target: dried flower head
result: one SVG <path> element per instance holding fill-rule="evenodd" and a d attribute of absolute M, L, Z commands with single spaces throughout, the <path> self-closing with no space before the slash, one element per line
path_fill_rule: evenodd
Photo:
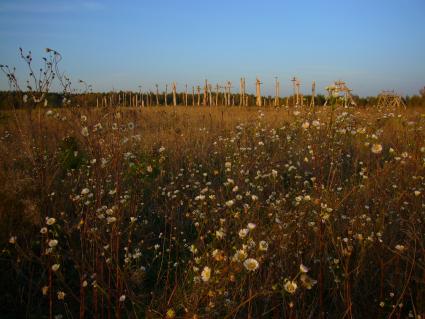
<path fill-rule="evenodd" d="M 259 268 L 259 264 L 257 260 L 253 258 L 249 258 L 245 260 L 244 263 L 243 262 L 245 268 L 249 271 L 254 271 L 258 269 Z"/>
<path fill-rule="evenodd" d="M 298 287 L 296 282 L 295 281 L 291 281 L 289 280 L 284 283 L 284 288 L 288 293 L 293 294 L 296 292 L 297 288 Z"/>
<path fill-rule="evenodd" d="M 201 273 L 201 277 L 204 282 L 208 282 L 210 280 L 211 274 L 211 269 L 207 266 L 205 266 L 202 271 Z"/>
<path fill-rule="evenodd" d="M 373 144 L 371 148 L 372 153 L 376 154 L 380 154 L 382 152 L 383 148 L 381 144 Z"/>

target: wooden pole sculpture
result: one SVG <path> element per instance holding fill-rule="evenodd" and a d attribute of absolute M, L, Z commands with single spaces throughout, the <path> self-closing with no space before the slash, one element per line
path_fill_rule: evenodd
<path fill-rule="evenodd" d="M 248 96 L 246 94 L 246 82 L 244 77 L 243 79 L 243 104 L 244 106 L 248 106 Z"/>
<path fill-rule="evenodd" d="M 394 90 L 390 91 L 386 90 L 388 91 L 381 91 L 381 92 L 378 96 L 377 107 L 383 109 L 381 108 L 392 109 L 402 107 L 406 108 L 406 105 L 403 100 L 401 96 L 402 95 L 397 94 Z"/>
<path fill-rule="evenodd" d="M 176 102 L 176 84 L 174 81 L 172 84 L 173 101 L 173 106 L 175 107 L 177 103 Z"/>
<path fill-rule="evenodd" d="M 227 106 L 230 106 L 232 104 L 231 97 L 231 87 L 232 89 L 231 83 L 232 85 L 231 81 L 227 81 Z"/>
<path fill-rule="evenodd" d="M 348 102 L 349 96 L 352 90 L 351 89 L 347 89 L 345 92 L 344 97 L 344 107 L 348 107 Z"/>
<path fill-rule="evenodd" d="M 192 105 L 194 108 L 195 104 L 195 88 L 196 87 L 192 86 Z"/>
<path fill-rule="evenodd" d="M 185 105 L 187 108 L 188 104 L 188 93 L 187 84 L 185 84 L 185 95 L 184 99 L 185 101 Z"/>
<path fill-rule="evenodd" d="M 164 102 L 166 107 L 167 105 L 168 107 L 167 101 L 167 97 L 168 93 L 167 92 L 168 88 L 168 84 L 166 84 L 165 89 L 164 98 L 165 102 Z"/>
<path fill-rule="evenodd" d="M 298 106 L 300 103 L 300 82 L 297 78 L 296 87 L 296 105 Z"/>
<path fill-rule="evenodd" d="M 293 99 L 294 105 L 298 106 L 299 101 L 298 98 L 298 93 L 296 92 L 298 92 L 297 88 L 298 84 L 298 79 L 294 76 L 291 80 L 293 83 Z"/>
<path fill-rule="evenodd" d="M 242 106 L 244 105 L 244 93 L 243 82 L 243 78 L 240 78 L 240 98 L 239 105 Z"/>
<path fill-rule="evenodd" d="M 139 95 L 141 98 L 142 94 L 142 87 L 143 86 L 139 85 L 139 91 L 136 95 L 136 106 L 139 106 Z"/>
<path fill-rule="evenodd" d="M 158 107 L 159 103 L 159 91 L 158 84 L 155 84 L 156 88 L 156 104 Z M 143 100 L 143 97 L 142 98 Z"/>
<path fill-rule="evenodd" d="M 257 76 L 256 81 L 256 106 L 260 107 L 262 106 L 261 89 L 261 83 Z"/>
<path fill-rule="evenodd" d="M 291 81 L 293 85 L 293 96 L 292 100 L 294 106 L 295 104 L 296 88 L 296 82 L 297 80 L 295 76 L 291 79 Z"/>
<path fill-rule="evenodd" d="M 347 86 L 346 88 L 346 83 L 344 81 L 338 80 L 340 81 L 336 81 L 335 84 L 338 93 L 341 92 L 343 92 L 344 96 L 343 101 L 344 99 L 344 107 L 347 107 L 348 97 L 349 90 Z"/>
<path fill-rule="evenodd" d="M 280 92 L 280 82 L 279 82 L 277 77 L 275 77 L 275 98 L 274 105 L 275 107 L 279 106 Z"/>
<path fill-rule="evenodd" d="M 200 106 L 200 87 L 198 84 L 197 89 L 197 106 Z"/>
<path fill-rule="evenodd" d="M 326 87 L 327 92 L 328 90 L 328 95 L 325 101 L 325 106 L 326 106 L 329 100 L 333 97 L 338 98 L 342 92 L 344 95 L 344 107 L 348 107 L 348 103 L 349 101 L 351 106 L 356 106 L 356 104 L 351 93 L 352 90 L 348 88 L 345 82 L 340 80 L 339 81 L 335 81 L 333 85 Z"/>
<path fill-rule="evenodd" d="M 206 79 L 205 81 L 204 89 L 203 98 L 203 106 L 206 107 L 207 105 L 207 101 L 208 87 L 208 83 Z"/>
<path fill-rule="evenodd" d="M 217 82 L 216 87 L 216 91 L 215 104 L 216 106 L 220 105 L 218 103 L 219 89 L 219 85 Z"/>
<path fill-rule="evenodd" d="M 313 81 L 312 84 L 312 90 L 310 103 L 310 107 L 314 108 L 315 104 L 315 97 L 316 93 L 315 88 L 316 88 L 315 81 Z"/>
<path fill-rule="evenodd" d="M 212 85 L 210 84 L 208 84 L 208 89 L 209 101 L 209 105 L 211 106 L 213 105 L 212 92 Z"/>

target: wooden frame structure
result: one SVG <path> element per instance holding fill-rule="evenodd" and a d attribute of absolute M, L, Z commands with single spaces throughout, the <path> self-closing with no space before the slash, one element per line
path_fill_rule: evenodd
<path fill-rule="evenodd" d="M 356 104 L 351 93 L 352 90 L 345 84 L 347 83 L 341 80 L 339 80 L 334 82 L 334 84 L 327 87 L 325 88 L 328 92 L 328 96 L 326 98 L 324 106 L 326 106 L 332 97 L 336 98 L 341 96 L 342 93 L 344 103 L 343 107 L 348 107 L 348 103 L 352 106 L 356 106 Z"/>
<path fill-rule="evenodd" d="M 401 96 L 393 91 L 381 91 L 381 92 L 378 96 L 377 107 L 380 108 L 397 108 L 402 107 L 406 108 L 406 105 Z"/>

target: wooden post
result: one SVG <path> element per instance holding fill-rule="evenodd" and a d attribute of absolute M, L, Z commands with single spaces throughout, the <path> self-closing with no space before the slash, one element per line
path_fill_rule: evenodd
<path fill-rule="evenodd" d="M 275 77 L 275 98 L 274 105 L 275 107 L 279 106 L 280 102 L 279 99 L 280 101 L 280 82 L 279 82 L 277 77 Z"/>
<path fill-rule="evenodd" d="M 230 106 L 232 104 L 231 95 L 231 90 L 232 86 L 230 85 L 232 85 L 231 81 L 227 81 L 227 106 Z"/>
<path fill-rule="evenodd" d="M 203 100 L 203 106 L 205 107 L 207 106 L 207 102 L 208 88 L 208 83 L 206 79 L 205 81 L 204 89 Z"/>
<path fill-rule="evenodd" d="M 297 80 L 296 85 L 297 90 L 296 95 L 296 105 L 299 105 L 300 101 L 300 82 L 301 81 Z"/>
<path fill-rule="evenodd" d="M 197 89 L 197 106 L 200 106 L 200 90 L 201 92 L 200 87 L 198 84 Z"/>
<path fill-rule="evenodd" d="M 185 86 L 185 94 L 184 99 L 186 108 L 188 105 L 188 94 L 187 83 Z"/>
<path fill-rule="evenodd" d="M 96 99 L 96 108 L 100 107 L 99 106 L 98 96 Z"/>
<path fill-rule="evenodd" d="M 218 103 L 219 89 L 219 85 L 217 82 L 216 87 L 216 91 L 215 104 L 216 106 L 220 105 Z"/>
<path fill-rule="evenodd" d="M 136 92 L 136 107 L 140 107 L 138 106 L 140 105 L 139 98 L 141 98 L 142 85 L 141 87 L 141 85 L 137 86 L 139 87 L 139 90 L 140 91 Z"/>
<path fill-rule="evenodd" d="M 192 105 L 194 108 L 195 104 L 195 88 L 196 87 L 192 86 Z"/>
<path fill-rule="evenodd" d="M 167 105 L 168 107 L 167 100 L 167 96 L 168 84 L 166 84 L 165 89 L 164 97 L 165 103 L 164 101 L 166 107 Z"/>
<path fill-rule="evenodd" d="M 261 83 L 259 79 L 258 78 L 257 76 L 256 81 L 256 106 L 262 107 L 260 106 L 262 106 L 261 89 Z"/>
<path fill-rule="evenodd" d="M 312 83 L 312 93 L 310 106 L 313 108 L 315 107 L 315 96 L 316 90 L 315 92 L 316 86 L 316 84 L 314 80 Z"/>
<path fill-rule="evenodd" d="M 224 105 L 227 106 L 231 103 L 230 102 L 228 96 L 228 83 L 229 82 L 225 83 L 224 88 Z"/>
<path fill-rule="evenodd" d="M 211 106 L 213 105 L 212 92 L 212 85 L 210 84 L 208 84 L 208 91 L 209 101 L 209 105 Z"/>
<path fill-rule="evenodd" d="M 239 106 L 243 106 L 243 87 L 242 78 L 240 78 L 240 97 Z"/>
<path fill-rule="evenodd" d="M 174 81 L 172 84 L 173 101 L 173 106 L 176 106 L 177 102 L 176 101 L 176 84 Z"/>
<path fill-rule="evenodd" d="M 231 104 L 230 95 L 229 90 L 230 92 L 230 81 L 227 81 L 225 90 L 226 98 L 226 106 L 230 106 Z"/>
<path fill-rule="evenodd" d="M 298 79 L 294 76 L 291 80 L 293 83 L 293 101 L 294 105 L 298 105 L 297 87 L 297 85 Z M 296 102 L 295 100 L 296 98 Z"/>
<path fill-rule="evenodd" d="M 247 105 L 245 97 L 245 78 L 242 77 L 240 80 L 240 100 L 239 102 L 240 106 L 245 106 Z"/>

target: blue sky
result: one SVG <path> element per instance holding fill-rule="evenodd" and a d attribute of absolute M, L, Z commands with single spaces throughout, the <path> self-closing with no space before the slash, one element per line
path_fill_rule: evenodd
<path fill-rule="evenodd" d="M 416 94 L 425 84 L 425 0 L 302 0 L 298 1 L 274 0 L 253 1 L 231 0 L 200 1 L 190 0 L 110 1 L 60 0 L 0 0 L 0 64 L 16 65 L 23 80 L 25 66 L 18 58 L 18 47 L 33 51 L 35 61 L 40 61 L 46 46 L 60 51 L 64 58 L 61 67 L 75 80 L 82 79 L 93 85 L 94 90 L 127 89 L 137 90 L 140 84 L 143 89 L 154 88 L 155 82 L 162 86 L 175 80 L 181 91 L 186 83 L 190 86 L 201 84 L 206 77 L 213 84 L 232 80 L 237 91 L 240 76 L 245 76 L 249 91 L 253 92 L 256 75 L 263 81 L 265 94 L 273 94 L 274 76 L 280 77 L 282 96 L 291 92 L 290 78 L 295 75 L 301 79 L 303 92 L 309 93 L 312 80 L 316 80 L 319 91 L 335 80 L 342 79 L 359 95 L 376 95 L 381 89 L 394 89 L 403 94 Z M 8 88 L 5 76 L 0 76 L 0 89 Z"/>

